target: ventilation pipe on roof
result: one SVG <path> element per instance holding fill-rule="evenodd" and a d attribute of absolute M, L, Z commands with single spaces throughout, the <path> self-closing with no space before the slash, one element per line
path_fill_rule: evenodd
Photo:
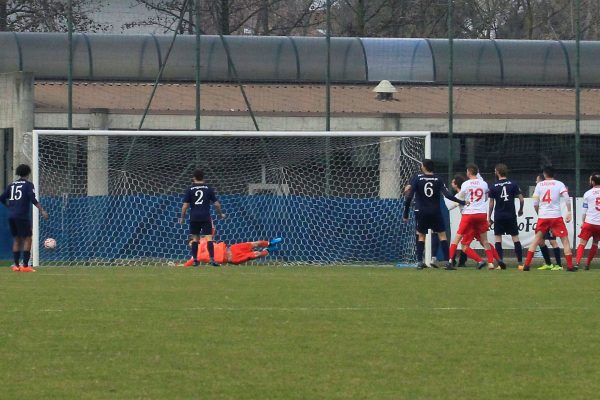
<path fill-rule="evenodd" d="M 372 90 L 377 93 L 376 99 L 380 101 L 390 101 L 394 100 L 393 95 L 398 90 L 387 80 L 383 80 Z"/>

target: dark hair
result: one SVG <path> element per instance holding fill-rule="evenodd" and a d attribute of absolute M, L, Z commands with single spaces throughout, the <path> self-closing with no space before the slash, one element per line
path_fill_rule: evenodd
<path fill-rule="evenodd" d="M 461 187 L 464 182 L 465 182 L 466 178 L 462 175 L 455 175 L 453 179 L 453 180 L 458 187 Z"/>
<path fill-rule="evenodd" d="M 18 175 L 20 177 L 26 177 L 30 175 L 31 173 L 31 169 L 29 165 L 25 164 L 20 164 L 16 169 L 16 175 Z"/>
<path fill-rule="evenodd" d="M 537 174 L 536 176 L 536 180 L 540 180 L 541 181 L 545 180 L 545 178 L 543 174 Z"/>
<path fill-rule="evenodd" d="M 591 177 L 591 180 L 594 185 L 594 186 L 599 185 L 600 185 L 600 173 L 593 173 Z"/>
<path fill-rule="evenodd" d="M 472 175 L 476 175 L 479 173 L 479 169 L 477 165 L 473 164 L 468 164 L 466 168 L 468 172 Z"/>
<path fill-rule="evenodd" d="M 554 168 L 551 166 L 545 166 L 542 170 L 543 174 L 547 177 L 552 178 L 554 177 L 554 172 L 555 174 Z"/>
<path fill-rule="evenodd" d="M 204 179 L 204 172 L 200 169 L 196 169 L 193 174 L 193 178 L 198 181 L 203 181 Z"/>
<path fill-rule="evenodd" d="M 425 170 L 429 172 L 434 172 L 434 162 L 430 159 L 424 159 L 422 162 L 422 164 Z"/>
<path fill-rule="evenodd" d="M 496 164 L 495 169 L 499 176 L 506 177 L 508 174 L 508 166 L 507 168 L 506 164 L 500 163 L 498 164 Z"/>

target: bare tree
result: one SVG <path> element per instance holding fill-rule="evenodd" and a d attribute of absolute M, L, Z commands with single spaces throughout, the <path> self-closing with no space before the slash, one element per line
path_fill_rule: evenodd
<path fill-rule="evenodd" d="M 63 32 L 67 30 L 67 24 L 68 4 L 67 0 L 0 0 L 0 31 Z M 110 30 L 110 25 L 96 23 L 91 16 L 103 7 L 101 0 L 72 0 L 72 11 L 74 28 L 79 31 L 96 32 Z"/>
<path fill-rule="evenodd" d="M 313 18 L 319 12 L 312 7 L 314 0 L 201 0 L 200 5 L 200 31 L 204 34 L 235 34 L 286 35 L 310 26 L 315 26 L 320 23 Z M 175 30 L 183 2 L 182 0 L 136 0 L 136 2 L 155 14 L 151 17 L 125 24 L 124 28 L 130 28 L 138 26 L 153 26 L 166 33 Z M 192 9 L 184 19 L 180 33 L 193 33 L 195 25 Z M 195 1 L 190 5 L 193 9 Z"/>
<path fill-rule="evenodd" d="M 459 38 L 538 39 L 573 39 L 575 35 L 574 0 L 454 0 L 454 36 Z M 331 0 L 332 35 L 339 36 L 409 37 L 443 38 L 448 36 L 447 19 L 448 0 Z M 206 33 L 276 35 L 314 35 L 325 30 L 325 0 L 201 0 L 201 32 Z M 154 13 L 152 17 L 126 24 L 125 28 L 135 26 L 153 26 L 166 33 L 175 29 L 184 0 L 135 0 Z M 600 0 L 581 0 L 581 26 L 583 39 L 600 39 Z M 192 6 L 186 14 L 180 33 L 191 33 L 195 30 Z"/>

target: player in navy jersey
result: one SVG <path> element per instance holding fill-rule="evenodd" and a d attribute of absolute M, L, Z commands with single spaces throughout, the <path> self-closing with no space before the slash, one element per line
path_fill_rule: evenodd
<path fill-rule="evenodd" d="M 194 266 L 198 265 L 197 255 L 198 253 L 198 243 L 200 238 L 203 237 L 207 240 L 207 247 L 210 259 L 211 266 L 220 266 L 215 262 L 214 255 L 213 226 L 210 211 L 210 205 L 213 204 L 217 213 L 220 218 L 225 218 L 225 214 L 222 212 L 221 205 L 216 195 L 215 190 L 204 182 L 204 175 L 203 171 L 198 169 L 193 172 L 192 185 L 186 190 L 181 211 L 180 224 L 184 223 L 188 208 L 190 208 L 190 232 L 192 239 L 191 253 L 194 261 Z"/>
<path fill-rule="evenodd" d="M 417 268 L 421 269 L 426 267 L 424 260 L 425 238 L 429 228 L 438 235 L 443 254 L 445 259 L 449 259 L 449 247 L 446 235 L 446 229 L 441 210 L 441 195 L 453 201 L 463 205 L 466 203 L 450 194 L 446 186 L 440 177 L 434 174 L 434 164 L 432 160 L 428 159 L 423 159 L 421 167 L 422 174 L 417 175 L 411 179 L 410 186 L 404 204 L 403 218 L 404 222 L 408 222 L 409 210 L 414 196 L 415 202 L 415 211 L 418 239 L 416 244 Z"/>
<path fill-rule="evenodd" d="M 16 168 L 16 175 L 20 178 L 10 184 L 0 196 L 0 203 L 4 204 L 8 209 L 8 221 L 11 233 L 14 239 L 13 244 L 13 253 L 14 263 L 12 267 L 12 271 L 17 272 L 35 272 L 35 270 L 28 265 L 31 254 L 32 236 L 31 209 L 32 204 L 36 206 L 39 210 L 44 219 L 48 219 L 48 214 L 37 200 L 35 194 L 34 185 L 27 179 L 31 173 L 31 169 L 28 165 L 22 164 Z M 21 258 L 21 251 L 23 254 L 23 262 L 22 266 L 19 265 Z"/>
<path fill-rule="evenodd" d="M 490 188 L 489 195 L 489 223 L 494 226 L 495 244 L 495 248 L 501 260 L 498 264 L 505 268 L 503 260 L 502 235 L 510 235 L 514 244 L 515 253 L 517 258 L 518 264 L 522 265 L 523 257 L 522 246 L 518 236 L 519 232 L 517 220 L 517 216 L 523 216 L 524 198 L 518 185 L 513 181 L 508 179 L 508 167 L 504 164 L 500 163 L 495 166 L 495 173 L 497 180 Z M 519 198 L 519 209 L 517 213 L 515 207 L 515 199 Z"/>

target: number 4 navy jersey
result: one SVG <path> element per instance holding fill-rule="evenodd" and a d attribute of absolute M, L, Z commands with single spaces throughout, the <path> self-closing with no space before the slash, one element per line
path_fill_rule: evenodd
<path fill-rule="evenodd" d="M 410 183 L 411 190 L 406 200 L 404 210 L 404 217 L 408 218 L 408 210 L 413 197 L 415 198 L 415 212 L 422 214 L 438 214 L 441 210 L 441 195 L 442 195 L 453 201 L 463 204 L 465 203 L 457 199 L 449 193 L 447 188 L 442 179 L 434 174 L 419 174 L 412 178 Z"/>
<path fill-rule="evenodd" d="M 33 183 L 24 179 L 23 179 L 12 182 L 6 189 L 2 195 L 0 195 L 0 202 L 7 205 L 9 212 L 9 218 L 24 220 L 29 220 L 31 215 L 31 204 L 35 205 L 39 202 L 36 199 Z"/>
<path fill-rule="evenodd" d="M 205 184 L 195 184 L 186 191 L 183 203 L 190 203 L 190 221 L 211 221 L 210 210 L 210 205 L 218 200 L 218 199 L 213 188 Z"/>
<path fill-rule="evenodd" d="M 521 193 L 519 186 L 513 181 L 506 179 L 500 179 L 494 183 L 489 192 L 489 197 L 495 200 L 494 211 L 494 219 L 499 220 L 516 218 L 515 204 L 515 200 Z"/>

